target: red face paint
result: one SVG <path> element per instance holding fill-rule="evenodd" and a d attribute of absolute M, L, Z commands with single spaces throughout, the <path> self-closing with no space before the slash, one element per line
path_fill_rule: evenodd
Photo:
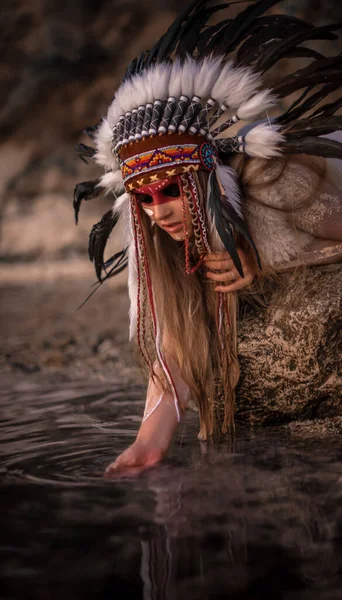
<path fill-rule="evenodd" d="M 134 192 L 138 201 L 142 204 L 151 207 L 180 199 L 181 195 L 181 191 L 178 177 L 170 177 L 157 182 L 152 183 L 136 188 Z"/>

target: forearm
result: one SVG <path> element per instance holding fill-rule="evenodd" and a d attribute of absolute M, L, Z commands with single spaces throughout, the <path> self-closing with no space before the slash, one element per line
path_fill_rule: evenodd
<path fill-rule="evenodd" d="M 171 391 L 163 389 L 161 383 L 156 379 L 150 378 L 149 384 L 147 392 L 146 403 L 143 420 L 137 436 L 137 440 L 149 440 L 156 443 L 160 447 L 168 448 L 181 416 L 188 404 L 190 395 L 190 389 L 181 377 L 179 369 L 173 362 L 169 360 L 168 365 L 176 393 L 176 397 Z M 159 369 L 159 365 L 155 364 L 155 371 L 158 375 Z"/>
<path fill-rule="evenodd" d="M 178 422 L 178 416 L 175 409 L 174 400 L 170 391 L 163 394 L 160 402 L 156 408 L 147 418 L 143 420 L 137 435 L 137 441 L 148 442 L 158 447 L 164 451 L 166 451 L 170 444 L 173 436 L 177 428 Z"/>

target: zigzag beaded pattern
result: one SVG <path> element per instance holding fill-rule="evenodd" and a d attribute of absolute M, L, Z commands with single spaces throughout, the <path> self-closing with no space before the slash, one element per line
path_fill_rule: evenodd
<path fill-rule="evenodd" d="M 121 165 L 123 179 L 126 183 L 133 177 L 140 174 L 148 174 L 149 172 L 168 167 L 172 167 L 180 164 L 189 165 L 189 171 L 192 165 L 201 165 L 201 159 L 198 144 L 181 144 L 179 145 L 172 145 L 147 151 L 133 156 L 123 161 Z"/>

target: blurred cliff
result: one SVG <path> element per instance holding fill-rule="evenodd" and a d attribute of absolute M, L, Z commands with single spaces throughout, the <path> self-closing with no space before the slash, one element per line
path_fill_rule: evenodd
<path fill-rule="evenodd" d="M 71 2 L 63 0 L 7 0 L 2 6 L 1 30 L 0 103 L 0 226 L 0 273 L 2 280 L 26 280 L 51 273 L 53 263 L 61 273 L 66 273 L 72 261 L 80 271 L 89 273 L 92 268 L 86 258 L 87 237 L 92 224 L 98 220 L 110 202 L 110 198 L 94 201 L 83 207 L 79 227 L 74 226 L 71 203 L 74 183 L 99 175 L 96 168 L 84 165 L 76 156 L 74 149 L 76 143 L 83 141 L 82 130 L 87 126 L 97 123 L 106 110 L 128 62 L 142 50 L 150 47 L 158 36 L 162 34 L 184 2 L 180 0 L 78 0 Z M 298 0 L 281 2 L 273 10 L 284 11 L 318 23 L 336 20 L 342 15 L 339 0 Z M 44 264 L 44 271 L 39 270 L 39 264 Z"/>

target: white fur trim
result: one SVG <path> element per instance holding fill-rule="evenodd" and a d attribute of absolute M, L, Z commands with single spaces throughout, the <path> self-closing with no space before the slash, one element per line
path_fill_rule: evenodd
<path fill-rule="evenodd" d="M 304 232 L 294 229 L 289 222 L 288 215 L 280 210 L 273 210 L 268 206 L 259 204 L 251 200 L 244 204 L 247 224 L 254 242 L 258 250 L 260 256 L 261 264 L 266 267 L 272 267 L 289 262 L 303 252 L 312 240 L 312 236 Z"/>

